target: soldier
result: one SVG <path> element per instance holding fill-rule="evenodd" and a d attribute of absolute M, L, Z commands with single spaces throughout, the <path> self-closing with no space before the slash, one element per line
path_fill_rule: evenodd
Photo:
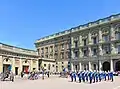
<path fill-rule="evenodd" d="M 92 82 L 93 74 L 90 70 L 88 77 L 89 75 L 90 85 Z"/>
<path fill-rule="evenodd" d="M 112 70 L 109 74 L 110 75 L 110 79 L 113 83 L 113 75 L 114 77 Z"/>
<path fill-rule="evenodd" d="M 82 74 L 83 73 L 79 71 L 78 75 L 79 81 L 80 84 L 81 82 Z"/>
<path fill-rule="evenodd" d="M 96 72 L 94 71 L 92 75 L 93 79 L 93 83 L 95 83 L 95 78 Z"/>
<path fill-rule="evenodd" d="M 102 73 L 100 71 L 98 72 L 99 82 L 101 82 L 101 81 L 102 77 L 101 79 Z"/>
<path fill-rule="evenodd" d="M 82 79 L 84 83 L 85 81 L 85 75 L 84 77 L 85 73 L 83 70 L 82 75 Z"/>
<path fill-rule="evenodd" d="M 71 82 L 73 82 L 73 74 L 74 73 L 70 72 Z"/>
<path fill-rule="evenodd" d="M 96 82 L 98 82 L 98 79 L 99 75 L 97 70 L 95 77 L 96 78 Z"/>
<path fill-rule="evenodd" d="M 86 81 L 88 81 L 88 71 L 85 72 Z"/>
<path fill-rule="evenodd" d="M 103 73 L 104 79 L 106 81 L 107 72 L 106 71 Z"/>
<path fill-rule="evenodd" d="M 73 75 L 74 80 L 76 83 L 76 72 L 74 72 Z"/>
<path fill-rule="evenodd" d="M 108 80 L 110 80 L 110 71 L 108 71 L 107 76 L 108 76 Z"/>

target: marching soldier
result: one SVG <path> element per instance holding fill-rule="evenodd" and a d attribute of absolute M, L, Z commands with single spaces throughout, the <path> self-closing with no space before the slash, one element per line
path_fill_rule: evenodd
<path fill-rule="evenodd" d="M 73 82 L 73 74 L 74 73 L 70 72 L 71 82 Z"/>
<path fill-rule="evenodd" d="M 93 74 L 90 70 L 89 75 L 90 85 L 92 82 Z"/>
<path fill-rule="evenodd" d="M 85 74 L 86 81 L 88 81 L 88 71 L 86 71 Z"/>
<path fill-rule="evenodd" d="M 79 83 L 81 83 L 82 73 L 83 72 L 80 72 L 78 73 Z"/>
<path fill-rule="evenodd" d="M 74 71 L 73 76 L 75 83 L 76 81 L 76 73 Z"/>
<path fill-rule="evenodd" d="M 85 73 L 83 70 L 82 75 L 82 79 L 84 83 L 85 81 L 85 75 L 84 77 Z"/>
<path fill-rule="evenodd" d="M 94 71 L 92 75 L 93 79 L 93 83 L 95 83 L 95 78 L 96 72 Z"/>
<path fill-rule="evenodd" d="M 110 74 L 110 79 L 113 83 L 113 76 L 114 76 L 112 71 L 108 74 Z"/>
<path fill-rule="evenodd" d="M 107 77 L 106 71 L 103 73 L 104 79 L 106 82 L 106 75 Z"/>
<path fill-rule="evenodd" d="M 98 79 L 99 75 L 97 70 L 95 77 L 96 78 L 96 82 L 98 82 Z"/>

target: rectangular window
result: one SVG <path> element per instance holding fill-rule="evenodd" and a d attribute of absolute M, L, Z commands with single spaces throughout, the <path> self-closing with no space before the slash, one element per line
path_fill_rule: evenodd
<path fill-rule="evenodd" d="M 61 48 L 64 49 L 64 44 L 61 44 Z"/>
<path fill-rule="evenodd" d="M 120 40 L 120 32 L 115 34 L 116 38 L 116 40 Z"/>
<path fill-rule="evenodd" d="M 104 48 L 105 54 L 109 54 L 110 52 L 110 46 L 105 46 Z"/>
<path fill-rule="evenodd" d="M 86 44 L 86 39 L 84 39 L 83 42 L 84 42 L 84 46 L 86 46 L 87 42 Z"/>
<path fill-rule="evenodd" d="M 97 38 L 95 36 L 93 39 L 93 44 L 97 44 Z"/>
<path fill-rule="evenodd" d="M 44 54 L 44 48 L 41 48 L 41 53 Z"/>
<path fill-rule="evenodd" d="M 87 50 L 82 51 L 84 52 L 84 56 L 87 56 Z"/>
<path fill-rule="evenodd" d="M 73 42 L 75 43 L 75 48 L 79 47 L 78 46 L 78 42 L 77 41 Z"/>
<path fill-rule="evenodd" d="M 118 45 L 118 54 L 120 54 L 120 45 Z"/>
<path fill-rule="evenodd" d="M 75 57 L 78 57 L 78 52 L 75 52 Z"/>
<path fill-rule="evenodd" d="M 93 55 L 97 55 L 97 49 L 93 49 Z"/>
<path fill-rule="evenodd" d="M 103 41 L 106 42 L 110 41 L 109 40 L 109 35 L 104 35 L 103 37 Z"/>
<path fill-rule="evenodd" d="M 46 53 L 48 53 L 48 47 L 45 48 Z"/>

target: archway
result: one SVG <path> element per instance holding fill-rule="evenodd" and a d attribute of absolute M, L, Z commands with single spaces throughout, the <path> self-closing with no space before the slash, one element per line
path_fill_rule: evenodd
<path fill-rule="evenodd" d="M 103 65 L 103 71 L 110 71 L 110 63 L 108 62 L 104 62 Z"/>
<path fill-rule="evenodd" d="M 120 71 L 120 61 L 118 61 L 117 63 L 116 61 L 115 67 L 116 71 Z"/>
<path fill-rule="evenodd" d="M 93 64 L 93 69 L 96 70 L 97 70 L 96 65 L 97 64 Z"/>

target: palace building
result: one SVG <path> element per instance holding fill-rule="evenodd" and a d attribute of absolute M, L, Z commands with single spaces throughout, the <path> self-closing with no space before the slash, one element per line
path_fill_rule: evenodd
<path fill-rule="evenodd" d="M 63 68 L 68 68 L 66 69 L 75 71 L 80 70 L 91 70 L 116 71 L 120 71 L 120 14 L 115 14 L 117 15 L 113 15 L 106 18 L 100 19 L 96 21 L 87 23 L 88 24 L 81 25 L 58 33 L 44 37 L 36 41 L 35 44 L 38 52 L 39 58 L 40 63 L 49 70 L 52 68 L 54 71 L 58 72 L 62 71 Z"/>
<path fill-rule="evenodd" d="M 8 45 L 6 44 L 0 43 L 0 73 L 6 71 L 10 65 L 11 67 L 11 69 L 15 75 L 21 75 L 19 74 L 23 71 L 27 72 L 25 71 L 29 71 L 28 72 L 33 70 L 34 69 L 38 70 L 38 58 L 37 51 L 31 50 L 20 48 L 13 46 Z"/>
<path fill-rule="evenodd" d="M 5 44 L 1 43 L 0 44 L 0 72 L 4 72 L 5 71 L 11 66 L 11 70 L 17 75 L 18 75 L 23 71 L 31 71 L 34 69 L 38 70 L 45 69 L 50 71 L 51 72 L 60 72 L 65 68 L 69 70 L 75 71 L 82 70 L 93 70 L 114 71 L 120 71 L 120 14 L 115 14 L 117 15 L 112 15 L 106 18 L 100 19 L 96 21 L 92 22 L 69 29 L 62 32 L 59 32 L 55 34 L 44 37 L 40 39 L 35 42 L 36 50 L 37 51 L 33 50 L 25 49 Z"/>

